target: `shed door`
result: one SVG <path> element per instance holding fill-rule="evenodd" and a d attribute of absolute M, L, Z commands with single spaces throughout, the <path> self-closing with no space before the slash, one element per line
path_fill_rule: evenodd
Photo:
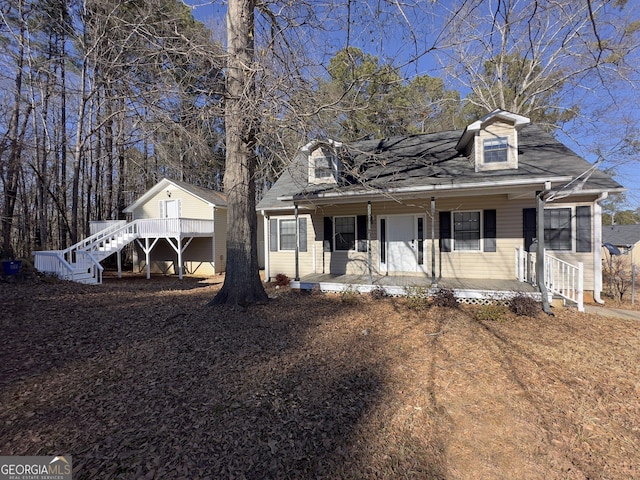
<path fill-rule="evenodd" d="M 180 200 L 168 200 L 164 201 L 164 213 L 163 218 L 179 218 L 180 214 Z"/>

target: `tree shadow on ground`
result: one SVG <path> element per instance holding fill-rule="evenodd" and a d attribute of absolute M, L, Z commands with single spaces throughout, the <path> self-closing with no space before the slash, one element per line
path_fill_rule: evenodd
<path fill-rule="evenodd" d="M 376 473 L 369 468 L 374 456 L 385 456 L 383 444 L 372 450 L 369 441 L 385 443 L 369 430 L 369 418 L 384 405 L 390 393 L 388 366 L 373 335 L 340 321 L 341 317 L 358 315 L 359 305 L 346 305 L 338 301 L 290 293 L 266 306 L 253 308 L 245 312 L 203 306 L 212 296 L 211 290 L 200 289 L 188 293 L 162 292 L 171 311 L 156 306 L 157 293 L 147 291 L 127 296 L 119 291 L 112 299 L 114 308 L 98 320 L 89 321 L 90 306 L 82 307 L 62 329 L 70 340 L 61 343 L 42 341 L 60 334 L 62 319 L 43 323 L 37 338 L 41 348 L 25 375 L 14 362 L 0 405 L 5 413 L 0 418 L 7 427 L 0 436 L 1 454 L 28 455 L 49 452 L 69 452 L 74 456 L 75 478 L 207 478 L 355 478 L 392 477 L 391 471 L 402 471 L 402 458 L 391 455 L 381 463 L 389 465 L 389 471 Z M 437 452 L 440 446 L 415 463 L 424 478 L 443 478 L 444 467 Z M 384 409 L 373 425 L 381 429 L 388 414 Z M 18 330 L 12 331 L 12 340 L 26 343 L 29 328 L 20 340 Z M 89 304 L 95 306 L 97 299 L 87 296 Z"/>

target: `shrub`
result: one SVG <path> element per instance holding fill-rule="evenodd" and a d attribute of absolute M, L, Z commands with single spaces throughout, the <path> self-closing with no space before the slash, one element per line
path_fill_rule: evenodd
<path fill-rule="evenodd" d="M 418 310 L 422 309 L 426 309 L 429 305 L 428 296 L 429 298 L 429 288 L 422 286 L 412 286 L 405 286 L 404 289 L 405 295 L 407 299 L 406 306 L 411 309 L 414 309 Z"/>
<path fill-rule="evenodd" d="M 277 274 L 275 278 L 275 282 L 276 286 L 280 287 L 289 286 L 290 282 L 290 280 L 288 276 L 284 274 L 280 273 L 281 274 Z"/>
<path fill-rule="evenodd" d="M 386 290 L 381 286 L 377 284 L 369 293 L 372 299 L 377 300 L 381 299 L 387 296 Z"/>
<path fill-rule="evenodd" d="M 493 303 L 495 304 L 483 305 L 478 309 L 476 315 L 476 319 L 483 321 L 504 321 L 508 312 L 508 309 L 505 305 Z"/>
<path fill-rule="evenodd" d="M 509 302 L 508 306 L 510 311 L 514 313 L 519 316 L 535 317 L 541 309 L 539 302 L 530 296 L 519 293 L 512 298 Z"/>
<path fill-rule="evenodd" d="M 459 304 L 456 298 L 452 289 L 444 288 L 440 288 L 433 294 L 432 301 L 432 306 L 451 308 L 458 308 Z"/>
<path fill-rule="evenodd" d="M 359 297 L 359 293 L 357 289 L 352 285 L 347 285 L 340 293 L 340 298 L 343 303 L 350 304 L 354 304 L 358 302 Z"/>

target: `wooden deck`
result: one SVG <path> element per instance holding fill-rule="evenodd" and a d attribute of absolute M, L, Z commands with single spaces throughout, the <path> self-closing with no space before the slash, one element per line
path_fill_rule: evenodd
<path fill-rule="evenodd" d="M 385 276 L 375 275 L 371 278 L 367 275 L 348 275 L 312 274 L 301 278 L 300 281 L 292 281 L 290 287 L 296 289 L 307 290 L 318 289 L 325 292 L 341 292 L 349 288 L 365 294 L 378 286 L 384 288 L 388 295 L 401 296 L 407 294 L 407 287 L 422 287 L 434 291 L 439 288 L 448 288 L 454 290 L 456 297 L 469 303 L 482 303 L 486 300 L 497 299 L 504 299 L 520 293 L 537 297 L 539 293 L 537 288 L 533 285 L 515 280 L 465 279 L 439 279 L 436 285 L 432 285 L 431 277 L 424 275 L 401 275 Z"/>

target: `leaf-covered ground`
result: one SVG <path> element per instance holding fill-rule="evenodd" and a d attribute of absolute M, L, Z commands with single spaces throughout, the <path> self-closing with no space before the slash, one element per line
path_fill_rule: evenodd
<path fill-rule="evenodd" d="M 475 308 L 414 310 L 401 299 L 312 294 L 270 289 L 271 303 L 242 312 L 207 306 L 223 278 L 209 279 L 156 277 L 151 279 L 107 279 L 102 286 L 39 282 L 0 283 L 0 455 L 31 455 L 72 454 L 76 479 L 193 478 L 277 479 L 412 478 L 629 479 L 640 473 L 640 323 L 565 312 L 553 317 L 524 318 Z"/>

